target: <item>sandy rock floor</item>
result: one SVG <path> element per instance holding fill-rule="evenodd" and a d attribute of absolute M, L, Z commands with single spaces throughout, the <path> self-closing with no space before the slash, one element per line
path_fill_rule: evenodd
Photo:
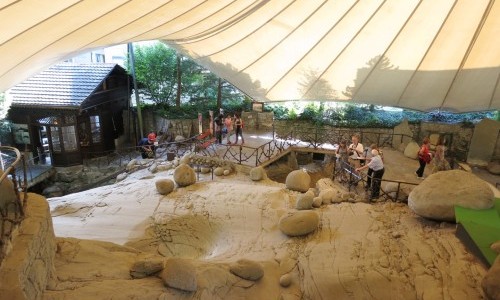
<path fill-rule="evenodd" d="M 278 228 L 278 220 L 286 211 L 293 210 L 297 193 L 286 190 L 284 185 L 268 180 L 257 184 L 244 175 L 236 174 L 211 180 L 209 176 L 202 175 L 199 182 L 191 186 L 177 189 L 166 197 L 157 193 L 154 186 L 155 179 L 171 178 L 171 172 L 161 172 L 154 175 L 143 169 L 116 184 L 62 197 L 49 199 L 58 245 L 56 276 L 45 293 L 44 299 L 281 299 L 400 299 L 484 299 L 480 283 L 488 269 L 464 247 L 455 235 L 455 224 L 429 221 L 416 216 L 405 204 L 391 202 L 330 204 L 314 210 L 320 215 L 320 225 L 316 231 L 304 237 L 287 238 Z M 198 290 L 192 294 L 165 287 L 159 278 L 153 276 L 141 279 L 132 279 L 127 272 L 135 260 L 144 254 L 192 258 L 197 270 Z M 242 258 L 260 262 L 265 270 L 264 277 L 256 282 L 241 279 L 228 272 L 228 264 Z M 279 286 L 279 277 L 289 273 L 293 283 L 287 288 Z M 404 170 L 395 164 L 394 170 Z"/>

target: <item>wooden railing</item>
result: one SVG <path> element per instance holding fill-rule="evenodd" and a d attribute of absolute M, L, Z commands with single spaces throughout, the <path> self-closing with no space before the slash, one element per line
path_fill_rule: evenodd
<path fill-rule="evenodd" d="M 2 194 L 0 194 L 0 265 L 6 253 L 8 245 L 12 237 L 12 233 L 24 218 L 27 199 L 27 187 L 26 164 L 24 157 L 18 149 L 6 146 L 0 146 L 0 166 L 3 172 L 0 177 L 0 185 L 2 189 Z M 22 182 L 18 181 L 19 175 L 15 176 L 18 169 L 22 170 Z"/>

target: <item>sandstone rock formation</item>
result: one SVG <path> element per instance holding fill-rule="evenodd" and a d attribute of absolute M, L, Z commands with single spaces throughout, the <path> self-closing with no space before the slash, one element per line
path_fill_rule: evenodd
<path fill-rule="evenodd" d="M 408 206 L 417 214 L 423 217 L 437 220 L 448 221 L 455 221 L 454 206 L 457 205 L 468 208 L 477 209 L 483 209 L 492 208 L 494 195 L 487 183 L 471 173 L 458 170 L 451 170 L 436 173 L 431 175 L 427 178 L 419 185 L 413 189 L 408 198 Z"/>
<path fill-rule="evenodd" d="M 287 175 L 285 183 L 286 187 L 291 190 L 296 191 L 303 192 L 307 192 L 310 187 L 311 179 L 310 175 L 306 172 L 302 170 L 294 170 Z"/>
<path fill-rule="evenodd" d="M 143 278 L 155 274 L 163 269 L 164 259 L 161 257 L 157 257 L 152 256 L 148 257 L 142 257 L 133 264 L 130 270 L 130 275 L 134 278 Z"/>
<path fill-rule="evenodd" d="M 193 169 L 188 165 L 184 164 L 180 164 L 174 171 L 173 177 L 175 182 L 179 187 L 183 187 L 188 186 L 195 183 L 196 181 L 196 175 Z"/>
<path fill-rule="evenodd" d="M 418 155 L 418 152 L 420 148 L 419 144 L 417 144 L 417 143 L 413 141 L 408 143 L 404 151 L 404 155 L 409 158 L 416 159 L 417 159 Z"/>
<path fill-rule="evenodd" d="M 298 195 L 296 205 L 296 209 L 299 210 L 307 210 L 312 208 L 313 201 L 314 197 L 312 193 L 306 192 L 308 193 Z"/>
<path fill-rule="evenodd" d="M 488 299 L 500 299 L 500 255 L 498 255 L 496 259 L 484 278 L 483 279 L 481 285 L 485 294 L 486 294 Z"/>
<path fill-rule="evenodd" d="M 279 221 L 279 229 L 285 234 L 289 236 L 298 236 L 305 235 L 314 231 L 318 227 L 319 223 L 319 217 L 317 213 L 313 211 L 307 210 L 302 211 L 290 212 L 282 216 Z"/>

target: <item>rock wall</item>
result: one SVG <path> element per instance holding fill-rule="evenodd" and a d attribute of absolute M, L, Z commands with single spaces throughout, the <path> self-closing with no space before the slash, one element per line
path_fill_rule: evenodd
<path fill-rule="evenodd" d="M 37 194 L 30 193 L 28 196 L 28 203 L 26 209 L 26 216 L 13 237 L 11 250 L 2 262 L 0 269 L 0 299 L 41 299 L 48 282 L 54 273 L 54 258 L 56 250 L 56 246 L 54 232 L 48 202 L 44 197 Z"/>

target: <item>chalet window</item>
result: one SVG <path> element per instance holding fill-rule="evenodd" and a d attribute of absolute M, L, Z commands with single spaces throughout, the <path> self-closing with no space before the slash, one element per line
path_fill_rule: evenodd
<path fill-rule="evenodd" d="M 94 115 L 96 116 L 90 116 L 90 123 L 92 135 L 92 141 L 93 143 L 97 143 L 101 142 L 101 132 L 100 119 L 98 115 Z"/>
<path fill-rule="evenodd" d="M 74 151 L 78 150 L 77 144 L 77 140 L 76 135 L 75 126 L 65 126 L 61 128 L 63 137 L 64 145 L 64 150 L 67 151 Z"/>
<path fill-rule="evenodd" d="M 51 126 L 50 129 L 51 135 L 52 147 L 54 152 L 61 152 L 61 146 L 59 134 L 59 127 L 53 126 Z"/>

